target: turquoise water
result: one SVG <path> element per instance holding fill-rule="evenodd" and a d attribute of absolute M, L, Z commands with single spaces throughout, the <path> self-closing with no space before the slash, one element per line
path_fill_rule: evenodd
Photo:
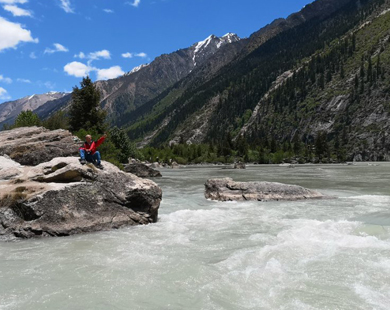
<path fill-rule="evenodd" d="M 362 164 L 357 166 L 303 165 L 292 169 L 275 166 L 251 166 L 244 170 L 229 170 L 218 167 L 186 168 L 175 170 L 162 169 L 163 178 L 156 180 L 163 189 L 164 196 L 160 211 L 160 218 L 157 224 L 65 238 L 30 240 L 11 243 L 0 243 L 0 309 L 227 309 L 390 309 L 390 163 L 377 166 Z M 216 177 L 232 177 L 238 181 L 274 181 L 301 185 L 339 198 L 336 199 L 293 202 L 270 202 L 220 203 L 206 200 L 203 195 L 205 180 Z"/>

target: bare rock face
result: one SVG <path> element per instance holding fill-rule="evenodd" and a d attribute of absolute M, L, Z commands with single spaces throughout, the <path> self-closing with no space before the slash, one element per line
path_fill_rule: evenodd
<path fill-rule="evenodd" d="M 279 183 L 263 182 L 235 182 L 230 178 L 223 179 L 216 179 L 208 180 L 205 185 L 205 197 L 208 199 L 220 201 L 245 201 L 249 200 L 266 201 L 275 201 L 284 200 L 289 201 L 305 199 L 314 199 L 325 198 L 325 196 L 318 192 L 294 185 L 288 185 Z"/>
<path fill-rule="evenodd" d="M 64 236 L 111 229 L 127 226 L 152 223 L 157 221 L 159 207 L 162 196 L 162 191 L 155 183 L 121 171 L 110 163 L 103 162 L 104 170 L 96 169 L 92 164 L 81 166 L 77 157 L 60 157 L 33 167 L 21 166 L 5 157 L 0 157 L 0 190 L 0 239 L 25 238 L 53 236 Z M 4 167 L 3 163 L 8 163 L 8 167 Z"/>
<path fill-rule="evenodd" d="M 49 161 L 56 157 L 64 157 L 77 155 L 79 147 L 79 143 L 75 143 L 74 138 L 70 132 L 62 129 L 51 131 L 42 127 L 24 127 L 0 132 L 0 155 L 7 155 L 15 161 L 23 165 L 37 165 L 41 163 Z"/>
<path fill-rule="evenodd" d="M 133 163 L 124 166 L 124 171 L 131 173 L 139 177 L 144 178 L 162 177 L 161 173 L 159 171 L 147 166 L 147 165 L 139 163 Z"/>

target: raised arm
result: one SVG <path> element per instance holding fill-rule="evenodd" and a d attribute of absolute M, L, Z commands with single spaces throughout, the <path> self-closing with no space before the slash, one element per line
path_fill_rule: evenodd
<path fill-rule="evenodd" d="M 95 148 L 96 146 L 96 148 L 98 147 L 103 143 L 107 136 L 105 133 L 102 137 L 97 140 Z"/>

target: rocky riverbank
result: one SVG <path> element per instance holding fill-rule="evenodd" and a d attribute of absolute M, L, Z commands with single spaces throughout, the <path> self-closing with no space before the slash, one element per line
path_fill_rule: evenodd
<path fill-rule="evenodd" d="M 83 233 L 113 229 L 132 225 L 147 224 L 156 222 L 158 217 L 158 211 L 162 197 L 162 191 L 153 181 L 142 179 L 132 174 L 124 172 L 112 164 L 103 161 L 104 170 L 97 169 L 91 164 L 82 166 L 77 157 L 54 157 L 47 161 L 52 155 L 46 148 L 61 150 L 63 139 L 57 140 L 58 146 L 53 139 L 59 133 L 33 128 L 21 128 L 15 130 L 0 132 L 0 139 L 3 143 L 1 147 L 2 152 L 11 154 L 0 156 L 0 239 L 7 240 L 18 238 L 26 238 L 56 236 L 66 236 Z M 66 143 L 63 144 L 65 154 L 73 154 L 77 146 L 69 132 L 59 132 L 61 136 L 65 136 L 68 143 L 68 151 L 65 150 Z M 14 141 L 24 139 L 28 145 L 26 148 L 22 143 L 19 148 Z M 35 165 L 27 166 L 25 162 L 32 163 L 39 162 Z M 18 138 L 18 133 L 23 133 L 24 137 Z"/>

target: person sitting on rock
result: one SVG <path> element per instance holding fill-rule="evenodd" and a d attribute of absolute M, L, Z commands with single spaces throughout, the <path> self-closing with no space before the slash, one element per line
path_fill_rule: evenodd
<path fill-rule="evenodd" d="M 107 136 L 105 133 L 101 138 L 96 141 L 97 142 L 93 141 L 91 135 L 86 135 L 84 145 L 79 149 L 81 158 L 80 163 L 83 165 L 89 162 L 93 163 L 97 168 L 102 169 L 104 168 L 101 164 L 101 158 L 100 153 L 97 149 L 104 141 Z"/>

